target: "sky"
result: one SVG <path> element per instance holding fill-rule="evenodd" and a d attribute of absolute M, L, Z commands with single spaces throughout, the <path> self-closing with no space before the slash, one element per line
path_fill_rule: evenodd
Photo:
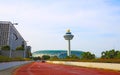
<path fill-rule="evenodd" d="M 71 32 L 74 36 L 73 40 L 71 40 L 71 48 L 72 50 L 89 51 L 92 53 L 97 54 L 95 55 L 100 56 L 102 51 L 104 51 L 112 49 L 120 50 L 120 0 L 0 0 L 0 21 L 10 21 L 13 23 L 19 23 L 17 24 L 19 25 L 15 26 L 20 33 L 27 42 L 28 45 L 31 45 L 32 49 L 32 53 L 33 52 L 40 50 L 60 50 L 58 49 L 66 50 L 67 48 L 67 42 L 63 37 L 65 34 L 67 29 L 71 29 Z"/>

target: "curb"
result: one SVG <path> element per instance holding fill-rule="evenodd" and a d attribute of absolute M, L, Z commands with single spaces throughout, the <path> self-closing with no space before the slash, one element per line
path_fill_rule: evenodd
<path fill-rule="evenodd" d="M 84 67 L 93 68 L 104 69 L 115 70 L 120 71 L 120 64 L 114 63 L 99 63 L 95 62 L 97 63 L 91 62 L 75 62 L 61 61 L 47 61 L 48 63 L 59 64 L 67 65 L 78 66 Z"/>

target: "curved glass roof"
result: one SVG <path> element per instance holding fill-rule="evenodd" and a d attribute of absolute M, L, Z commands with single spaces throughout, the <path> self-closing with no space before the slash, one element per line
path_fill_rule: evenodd
<path fill-rule="evenodd" d="M 32 53 L 33 57 L 37 57 L 40 56 L 41 57 L 43 55 L 58 56 L 59 58 L 63 58 L 67 56 L 67 50 L 40 50 Z M 81 56 L 82 51 L 74 50 L 72 50 L 71 53 L 71 55 L 75 55 L 79 57 Z"/>

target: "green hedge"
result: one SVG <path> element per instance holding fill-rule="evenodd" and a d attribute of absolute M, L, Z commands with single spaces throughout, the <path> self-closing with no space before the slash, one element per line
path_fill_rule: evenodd
<path fill-rule="evenodd" d="M 24 50 L 24 47 L 20 46 L 15 49 L 17 50 Z"/>
<path fill-rule="evenodd" d="M 8 57 L 4 56 L 0 56 L 0 62 L 7 62 L 12 61 L 12 59 Z"/>
<path fill-rule="evenodd" d="M 5 56 L 1 56 L 0 54 L 0 62 L 4 62 L 17 61 L 28 61 L 32 59 L 29 58 L 22 58 L 22 57 L 10 58 Z"/>
<path fill-rule="evenodd" d="M 6 45 L 7 46 L 3 46 L 2 45 L 1 50 L 10 50 L 10 46 Z"/>

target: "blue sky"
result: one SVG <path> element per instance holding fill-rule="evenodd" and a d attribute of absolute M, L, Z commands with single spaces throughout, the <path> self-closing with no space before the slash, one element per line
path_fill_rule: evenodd
<path fill-rule="evenodd" d="M 73 40 L 71 41 L 72 49 L 75 50 L 89 51 L 96 54 L 98 57 L 102 51 L 107 50 L 113 49 L 120 50 L 120 0 L 0 0 L 0 20 L 4 21 L 7 21 L 16 22 L 20 24 L 16 27 L 21 34 L 27 42 L 29 43 L 27 44 L 32 46 L 32 52 L 39 50 L 48 49 L 67 49 L 67 41 L 64 40 L 63 36 L 65 33 L 67 29 L 71 29 L 71 31 L 74 36 Z"/>

